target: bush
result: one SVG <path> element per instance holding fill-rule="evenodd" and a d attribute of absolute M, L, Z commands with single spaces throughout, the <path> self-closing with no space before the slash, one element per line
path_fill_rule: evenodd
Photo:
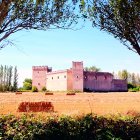
<path fill-rule="evenodd" d="M 140 87 L 136 87 L 135 88 L 131 88 L 130 87 L 129 92 L 136 92 L 140 91 Z"/>
<path fill-rule="evenodd" d="M 80 93 L 82 91 L 76 90 L 69 90 L 68 89 L 67 94 L 71 94 Z"/>
<path fill-rule="evenodd" d="M 44 139 L 53 140 L 59 140 L 57 139 L 64 140 L 114 140 L 128 140 L 132 139 L 139 140 L 140 138 L 140 117 L 128 117 L 124 119 L 120 118 L 123 116 L 118 117 L 104 118 L 106 117 L 91 116 L 93 115 L 89 114 L 88 115 L 81 117 L 74 118 L 69 116 L 63 116 L 59 118 L 48 117 L 47 119 L 36 118 L 32 115 L 25 115 L 19 118 L 11 115 L 5 116 L 0 116 L 0 138 L 4 140 L 22 139 L 27 140 L 40 140 Z"/>
<path fill-rule="evenodd" d="M 139 140 L 140 138 L 140 117 L 128 118 L 123 119 L 119 118 L 107 118 L 103 117 L 93 116 L 89 113 L 88 115 L 81 117 L 74 118 L 69 116 L 63 116 L 59 118 L 53 118 L 51 117 L 46 120 L 48 121 L 39 120 L 33 116 L 22 116 L 21 118 L 10 115 L 8 116 L 1 116 L 0 119 L 0 135 L 1 139 L 32 139 L 37 140 L 42 139 L 55 140 L 59 139 L 64 140 L 100 140 L 98 139 L 105 140 L 111 140 L 116 139 L 120 140 L 129 139 L 135 139 Z"/>
<path fill-rule="evenodd" d="M 136 86 L 131 83 L 128 83 L 127 85 L 128 89 L 132 89 L 136 87 Z"/>
<path fill-rule="evenodd" d="M 140 86 L 136 86 L 130 83 L 128 83 L 128 91 L 131 92 L 136 92 L 140 91 Z"/>
<path fill-rule="evenodd" d="M 38 90 L 36 86 L 33 86 L 32 88 L 32 92 L 38 92 Z"/>
<path fill-rule="evenodd" d="M 46 87 L 42 87 L 42 90 L 40 91 L 44 92 L 47 91 Z"/>

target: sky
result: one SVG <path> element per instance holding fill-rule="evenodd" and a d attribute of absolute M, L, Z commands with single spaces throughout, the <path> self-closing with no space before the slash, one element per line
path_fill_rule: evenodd
<path fill-rule="evenodd" d="M 19 87 L 22 86 L 23 80 L 26 78 L 32 78 L 32 66 L 42 66 L 46 65 L 50 67 L 54 70 L 61 70 L 70 68 L 72 64 L 72 61 L 83 61 L 85 67 L 95 66 L 100 68 L 103 72 L 117 72 L 120 70 L 126 69 L 130 72 L 140 73 L 140 56 L 137 54 L 129 50 L 124 46 L 120 42 L 120 41 L 116 39 L 112 36 L 96 28 L 91 27 L 89 23 L 87 26 L 79 30 L 73 31 L 75 30 L 69 30 L 55 29 L 44 31 L 37 31 L 33 30 L 29 31 L 21 31 L 14 34 L 10 37 L 14 44 L 13 46 L 8 45 L 4 49 L 0 50 L 0 64 L 5 65 L 17 66 L 19 77 L 18 76 L 19 82 Z"/>

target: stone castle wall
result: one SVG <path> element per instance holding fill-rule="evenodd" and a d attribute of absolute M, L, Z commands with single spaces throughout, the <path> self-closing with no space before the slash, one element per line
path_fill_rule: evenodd
<path fill-rule="evenodd" d="M 110 91 L 112 87 L 112 82 L 111 84 L 113 77 L 113 75 L 109 73 L 101 72 L 93 72 L 87 71 L 85 72 L 84 73 L 84 89 L 88 91 L 88 90 L 91 91 Z"/>
<path fill-rule="evenodd" d="M 127 80 L 113 79 L 112 84 L 112 91 L 128 91 L 127 84 Z"/>
<path fill-rule="evenodd" d="M 44 88 L 46 85 L 46 73 L 52 71 L 50 70 L 52 69 L 47 66 L 33 66 L 32 69 L 32 85 L 37 87 L 39 91 L 40 90 L 41 90 L 43 86 Z"/>
<path fill-rule="evenodd" d="M 72 87 L 73 85 L 72 89 L 74 90 L 83 91 L 83 62 L 72 62 Z"/>
<path fill-rule="evenodd" d="M 32 85 L 37 87 L 40 91 L 42 88 L 42 87 L 46 87 L 49 90 L 57 91 L 57 90 L 61 91 L 68 90 L 75 90 L 82 91 L 86 90 L 91 91 L 127 91 L 127 82 L 126 80 L 114 79 L 112 74 L 107 72 L 98 72 L 84 71 L 83 66 L 83 62 L 72 62 L 72 68 L 70 69 L 58 71 L 53 71 L 52 73 L 52 69 L 47 66 L 36 66 L 32 67 Z"/>

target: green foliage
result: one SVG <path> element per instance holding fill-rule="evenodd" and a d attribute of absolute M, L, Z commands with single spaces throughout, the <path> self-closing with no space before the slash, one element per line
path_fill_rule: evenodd
<path fill-rule="evenodd" d="M 93 27 L 98 27 L 99 29 L 104 31 L 112 35 L 116 38 L 120 40 L 128 49 L 133 51 L 139 54 L 140 56 L 140 32 L 139 28 L 140 20 L 140 13 L 139 15 L 140 7 L 140 2 L 137 0 L 101 0 L 91 1 L 85 0 L 86 2 L 86 7 L 87 11 L 86 15 L 92 22 Z M 82 11 L 84 11 L 83 15 L 85 12 L 85 10 Z M 83 8 L 85 9 L 85 5 Z"/>
<path fill-rule="evenodd" d="M 42 87 L 42 90 L 40 91 L 44 92 L 47 91 L 46 87 Z"/>
<path fill-rule="evenodd" d="M 13 91 L 17 91 L 18 87 L 18 78 L 17 67 L 15 65 L 14 71 L 13 84 Z"/>
<path fill-rule="evenodd" d="M 19 88 L 18 91 L 19 92 L 32 92 L 32 90 L 24 90 L 23 88 Z"/>
<path fill-rule="evenodd" d="M 15 91 L 17 90 L 18 78 L 17 68 L 16 66 L 13 72 L 13 67 L 11 66 L 5 66 L 7 65 L 3 66 L 1 64 L 0 69 L 0 91 L 2 92 L 11 91 Z M 13 84 L 12 82 L 13 80 Z"/>
<path fill-rule="evenodd" d="M 89 67 L 85 67 L 84 70 L 87 71 L 92 71 L 97 72 L 101 71 L 101 69 L 96 67 L 97 66 L 93 66 Z"/>
<path fill-rule="evenodd" d="M 23 140 L 30 139 L 36 140 L 43 139 L 54 140 L 58 139 L 65 140 L 100 140 L 98 139 L 105 140 L 115 140 L 132 139 L 139 140 L 140 138 L 140 117 L 125 117 L 125 118 L 121 116 L 119 117 L 113 117 L 107 118 L 103 117 L 93 116 L 89 113 L 88 115 L 81 117 L 74 118 L 69 116 L 63 116 L 59 118 L 47 117 L 49 118 L 44 119 L 36 118 L 32 115 L 27 116 L 25 115 L 19 118 L 11 115 L 5 116 L 0 116 L 0 138 L 3 139 L 25 139 Z"/>
<path fill-rule="evenodd" d="M 33 86 L 32 88 L 32 92 L 38 92 L 38 90 L 36 86 Z"/>
<path fill-rule="evenodd" d="M 32 29 L 39 30 L 45 30 L 55 28 L 64 28 L 64 29 L 72 27 L 77 24 L 78 17 L 76 13 L 76 9 L 75 9 L 77 1 L 75 0 L 60 0 L 62 1 L 56 0 L 9 0 L 7 1 L 4 0 L 0 1 L 0 43 L 5 41 L 10 35 L 21 30 L 28 30 Z M 2 48 L 6 45 L 8 44 L 4 43 L 0 44 L 0 48 Z"/>
<path fill-rule="evenodd" d="M 128 83 L 127 85 L 128 89 L 132 88 L 131 89 L 136 87 L 131 83 Z"/>
<path fill-rule="evenodd" d="M 136 92 L 140 91 L 140 87 L 134 87 L 136 88 L 131 88 L 127 91 L 132 92 Z"/>
<path fill-rule="evenodd" d="M 31 90 L 32 88 L 32 80 L 27 78 L 26 78 L 23 83 L 23 89 L 26 90 Z"/>
<path fill-rule="evenodd" d="M 127 81 L 128 77 L 129 74 L 127 70 L 121 70 L 123 71 L 119 71 L 118 74 L 119 78 L 124 79 L 126 79 Z"/>
<path fill-rule="evenodd" d="M 71 94 L 80 93 L 82 91 L 76 90 L 69 90 L 68 89 L 67 94 Z"/>
<path fill-rule="evenodd" d="M 31 83 L 32 85 L 32 79 L 26 78 L 25 78 L 24 82 Z"/>
<path fill-rule="evenodd" d="M 140 86 L 133 85 L 132 83 L 128 83 L 128 91 L 131 92 L 136 92 L 140 91 Z"/>

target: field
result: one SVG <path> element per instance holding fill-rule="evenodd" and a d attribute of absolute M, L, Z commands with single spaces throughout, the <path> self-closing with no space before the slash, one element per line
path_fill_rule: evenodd
<path fill-rule="evenodd" d="M 51 102 L 54 108 L 54 112 L 59 115 L 62 114 L 75 115 L 90 113 L 95 113 L 100 115 L 113 114 L 122 113 L 120 114 L 125 114 L 132 111 L 139 112 L 140 112 L 140 93 L 130 93 L 126 92 L 126 93 L 121 92 L 119 93 L 78 93 L 75 95 L 66 95 L 66 93 L 54 93 L 54 95 L 46 95 L 43 93 L 23 93 L 20 95 L 15 95 L 15 93 L 0 93 L 0 114 L 10 114 L 19 115 L 22 113 L 17 112 L 18 106 L 21 102 L 41 102 L 39 101 Z"/>

